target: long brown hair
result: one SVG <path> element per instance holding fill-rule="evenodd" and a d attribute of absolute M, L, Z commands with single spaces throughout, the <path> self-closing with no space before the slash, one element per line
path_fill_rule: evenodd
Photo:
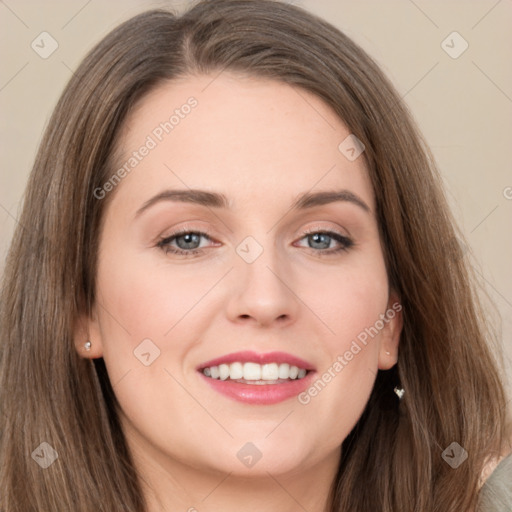
<path fill-rule="evenodd" d="M 105 206 L 114 193 L 99 201 L 93 193 L 114 174 L 116 142 L 123 122 L 135 103 L 156 86 L 176 78 L 201 73 L 217 74 L 225 70 L 278 80 L 312 92 L 326 102 L 365 146 L 364 154 L 375 193 L 380 234 L 391 287 L 401 296 L 404 324 L 397 367 L 379 374 L 364 413 L 342 447 L 342 456 L 330 498 L 332 512 L 468 510 L 477 504 L 479 476 L 487 456 L 503 446 L 506 398 L 489 342 L 493 338 L 477 296 L 472 269 L 458 241 L 463 241 L 446 204 L 435 162 L 400 97 L 372 59 L 334 26 L 300 8 L 273 0 L 202 0 L 180 16 L 161 9 L 137 15 L 111 32 L 89 53 L 64 90 L 44 136 L 26 190 L 23 208 L 7 259 L 1 297 L 0 380 L 1 433 L 0 508 L 6 512 L 53 511 L 145 511 L 145 500 L 117 415 L 117 403 L 102 359 L 90 360 L 79 357 L 72 341 L 78 314 L 90 314 L 94 300 L 100 224 Z M 442 451 L 455 441 L 467 451 L 468 459 L 455 470 L 443 460 Z M 34 462 L 40 449 L 56 456 L 44 442 L 53 447 L 59 458 L 45 470 Z M 393 386 L 399 383 L 407 390 L 401 402 L 393 394 Z"/>

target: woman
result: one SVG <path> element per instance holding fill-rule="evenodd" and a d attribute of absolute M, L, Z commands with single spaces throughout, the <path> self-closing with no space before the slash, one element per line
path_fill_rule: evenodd
<path fill-rule="evenodd" d="M 484 510 L 482 480 L 507 455 L 506 400 L 484 319 L 443 193 L 433 159 L 401 100 L 375 63 L 355 44 L 331 25 L 291 5 L 270 1 L 201 1 L 180 17 L 161 10 L 138 15 L 113 31 L 86 57 L 65 90 L 47 129 L 28 185 L 23 213 L 8 256 L 1 302 L 2 510 L 130 511 L 197 510 L 420 511 Z"/>

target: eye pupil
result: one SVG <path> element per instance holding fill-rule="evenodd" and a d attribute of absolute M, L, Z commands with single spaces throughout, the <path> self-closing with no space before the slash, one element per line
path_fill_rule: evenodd
<path fill-rule="evenodd" d="M 328 248 L 329 246 L 329 242 L 330 236 L 324 233 L 316 233 L 310 236 L 314 244 L 320 244 L 323 246 L 319 248 Z M 314 247 L 317 248 L 319 247 Z"/>
<path fill-rule="evenodd" d="M 186 249 L 197 248 L 195 247 L 190 247 L 190 244 L 194 245 L 195 244 L 199 243 L 199 235 L 198 235 L 194 233 L 188 233 L 176 238 L 176 242 L 178 246 L 182 249 Z M 179 241 L 184 239 L 185 243 L 186 244 L 180 244 Z"/>

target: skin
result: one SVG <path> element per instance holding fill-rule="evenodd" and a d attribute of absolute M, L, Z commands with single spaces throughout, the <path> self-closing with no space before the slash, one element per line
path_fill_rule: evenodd
<path fill-rule="evenodd" d="M 144 484 L 150 512 L 163 510 L 234 511 L 246 506 L 255 511 L 297 511 L 298 503 L 310 512 L 325 511 L 327 494 L 338 464 L 341 443 L 358 420 L 368 400 L 378 369 L 389 369 L 396 363 L 402 320 L 398 312 L 306 406 L 295 397 L 274 405 L 249 405 L 229 399 L 210 388 L 195 369 L 200 363 L 238 350 L 284 351 L 312 362 L 320 377 L 349 348 L 356 337 L 398 301 L 390 290 L 377 225 L 374 196 L 363 157 L 350 162 L 337 147 L 351 132 L 319 97 L 279 82 L 224 73 L 217 76 L 193 76 L 160 86 L 144 97 L 127 119 L 119 141 L 123 154 L 120 167 L 154 129 L 193 95 L 199 103 L 117 186 L 103 218 L 97 279 L 97 302 L 91 318 L 82 318 L 76 333 L 76 348 L 82 357 L 103 357 L 120 406 L 123 430 Z M 163 190 L 196 188 L 223 193 L 230 200 L 228 209 L 161 200 L 136 217 L 135 213 L 146 201 Z M 200 238 L 201 254 L 188 257 L 167 253 L 156 243 L 181 228 L 211 232 L 211 239 Z M 299 193 L 347 189 L 367 204 L 370 212 L 351 202 L 335 202 L 302 211 L 289 209 Z M 355 242 L 351 248 L 322 256 L 322 252 L 342 245 L 327 236 L 323 247 L 306 235 L 307 228 L 314 232 L 335 231 Z M 264 251 L 249 265 L 235 250 L 247 235 L 253 237 Z M 151 339 L 161 354 L 147 367 L 133 355 L 143 339 Z M 241 462 L 236 453 L 249 441 L 263 454 L 251 468 Z M 171 242 L 172 247 L 187 247 L 183 238 Z M 83 346 L 87 339 L 93 344 L 87 353 Z"/>

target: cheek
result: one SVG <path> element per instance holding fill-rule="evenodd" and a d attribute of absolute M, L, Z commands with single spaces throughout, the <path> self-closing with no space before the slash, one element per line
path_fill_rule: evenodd
<path fill-rule="evenodd" d="M 339 270 L 326 269 L 325 275 L 319 274 L 315 277 L 315 286 L 308 299 L 312 309 L 323 322 L 326 328 L 323 340 L 324 348 L 329 354 L 332 359 L 349 349 L 353 341 L 359 338 L 364 341 L 365 335 L 386 311 L 389 293 L 387 275 L 382 258 L 374 257 L 370 263 L 360 259 L 349 265 L 341 266 Z M 369 343 L 361 347 L 371 348 Z M 365 349 L 365 354 L 372 351 Z"/>
<path fill-rule="evenodd" d="M 320 338 L 318 350 L 324 354 L 322 366 L 318 370 L 318 378 L 306 392 L 299 396 L 299 401 L 318 421 L 319 429 L 317 433 L 320 437 L 322 428 L 330 431 L 324 442 L 332 448 L 342 441 L 352 429 L 362 413 L 370 395 L 378 369 L 379 341 L 381 330 L 380 315 L 385 314 L 388 298 L 388 283 L 384 263 L 376 257 L 371 266 L 360 261 L 355 266 L 345 267 L 338 272 L 330 272 L 327 276 L 318 275 L 317 283 L 324 283 L 324 293 L 317 291 L 309 297 L 318 315 L 326 326 L 325 335 Z"/>
<path fill-rule="evenodd" d="M 170 267 L 163 262 L 154 265 L 135 253 L 121 258 L 103 258 L 98 269 L 98 296 L 103 357 L 113 386 L 120 385 L 114 388 L 120 402 L 129 407 L 134 403 L 147 404 L 153 390 L 160 389 L 169 378 L 167 370 L 173 374 L 187 361 L 187 353 L 201 338 L 201 333 L 206 327 L 205 313 L 206 295 L 219 278 L 211 271 L 208 276 L 200 276 L 182 266 Z"/>
<path fill-rule="evenodd" d="M 98 297 L 101 302 L 100 313 L 101 336 L 103 345 L 103 356 L 109 377 L 122 410 L 127 417 L 149 430 L 168 432 L 168 418 L 170 410 L 181 410 L 180 419 L 196 413 L 194 403 L 178 383 L 182 381 L 181 366 L 187 361 L 187 353 L 199 340 L 208 323 L 204 318 L 207 300 L 202 300 L 222 274 L 216 276 L 214 271 L 201 275 L 182 265 L 169 266 L 163 259 L 156 263 L 154 259 L 141 256 L 135 252 L 120 258 L 102 258 L 98 271 Z M 105 256 L 111 253 L 111 247 L 105 247 Z M 186 426 L 178 425 L 176 429 L 186 431 Z"/>
<path fill-rule="evenodd" d="M 164 259 L 157 262 L 136 254 L 113 261 L 104 260 L 99 272 L 100 292 L 99 296 L 103 299 L 105 307 L 117 321 L 117 328 L 114 321 L 113 327 L 117 329 L 122 327 L 126 334 L 134 343 L 144 338 L 155 338 L 163 341 L 172 337 L 173 331 L 179 327 L 182 320 L 189 324 L 191 318 L 197 318 L 202 300 L 218 279 L 215 271 L 210 271 L 207 276 L 200 275 L 191 268 L 181 265 L 169 266 Z M 107 323 L 112 327 L 112 321 Z"/>

